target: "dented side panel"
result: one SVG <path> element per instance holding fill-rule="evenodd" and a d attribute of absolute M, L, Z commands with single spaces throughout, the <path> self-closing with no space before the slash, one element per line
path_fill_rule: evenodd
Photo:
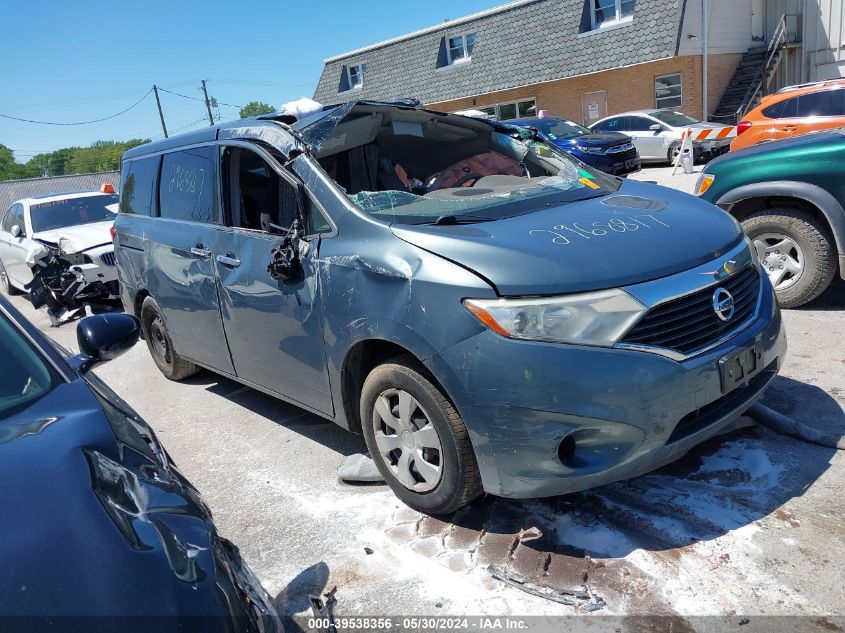
<path fill-rule="evenodd" d="M 271 250 L 279 241 L 279 236 L 253 231 L 232 229 L 220 233 L 221 252 L 229 253 L 239 264 L 233 265 L 216 262 L 224 327 L 237 376 L 283 395 L 331 417 L 333 411 L 323 340 L 320 304 L 320 278 L 317 272 L 316 251 L 306 241 L 301 248 L 301 274 L 287 280 L 273 279 L 267 269 Z"/>

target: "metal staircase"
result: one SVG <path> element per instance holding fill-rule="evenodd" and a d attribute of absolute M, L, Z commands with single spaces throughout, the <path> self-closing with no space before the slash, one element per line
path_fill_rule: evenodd
<path fill-rule="evenodd" d="M 726 90 L 712 118 L 723 123 L 736 124 L 745 113 L 758 105 L 761 97 L 767 93 L 769 80 L 778 69 L 784 58 L 788 49 L 800 44 L 800 14 L 783 14 L 767 45 L 750 49 L 746 52 L 738 65 Z M 789 24 L 797 25 L 790 33 Z"/>

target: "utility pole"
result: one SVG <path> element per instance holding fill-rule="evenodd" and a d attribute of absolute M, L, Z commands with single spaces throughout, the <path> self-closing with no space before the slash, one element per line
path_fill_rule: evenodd
<path fill-rule="evenodd" d="M 703 83 L 702 90 L 703 110 L 702 121 L 706 121 L 708 116 L 708 71 L 709 27 L 708 0 L 702 0 L 702 20 L 703 26 L 702 49 L 702 77 Z"/>
<path fill-rule="evenodd" d="M 165 138 L 167 138 L 168 134 L 161 106 L 157 84 L 152 86 L 154 91 L 160 117 L 163 133 Z"/>
<path fill-rule="evenodd" d="M 214 122 L 210 104 L 206 86 L 206 80 L 201 80 L 203 95 L 204 93 L 204 99 L 207 110 L 210 126 L 214 126 Z"/>

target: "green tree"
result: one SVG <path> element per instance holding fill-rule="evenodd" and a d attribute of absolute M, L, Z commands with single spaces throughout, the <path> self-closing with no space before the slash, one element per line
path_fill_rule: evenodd
<path fill-rule="evenodd" d="M 253 117 L 265 114 L 275 113 L 276 109 L 266 103 L 259 101 L 252 101 L 242 108 L 239 113 L 241 119 Z"/>

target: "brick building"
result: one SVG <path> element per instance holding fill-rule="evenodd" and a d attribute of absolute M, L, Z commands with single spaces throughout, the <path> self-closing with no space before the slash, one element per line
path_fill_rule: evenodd
<path fill-rule="evenodd" d="M 707 2 L 707 111 L 727 120 L 752 104 L 743 102 L 773 88 L 772 81 L 795 83 L 808 76 L 801 57 L 802 11 L 807 4 L 815 8 L 842 0 L 519 0 L 326 59 L 314 98 L 326 104 L 358 99 L 415 98 L 435 109 L 446 111 L 477 109 L 502 119 L 530 116 L 541 109 L 587 124 L 609 114 L 632 109 L 670 107 L 700 118 L 704 112 L 703 13 Z M 761 90 L 751 90 L 756 81 Z"/>

